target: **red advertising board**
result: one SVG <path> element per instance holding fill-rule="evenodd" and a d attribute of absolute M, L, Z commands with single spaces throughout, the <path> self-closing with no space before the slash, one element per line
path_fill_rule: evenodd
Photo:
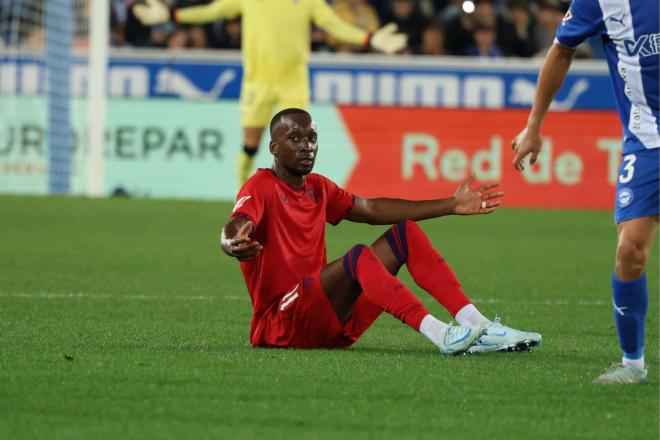
<path fill-rule="evenodd" d="M 614 191 L 621 146 L 622 127 L 615 112 L 572 111 L 550 113 L 546 119 L 543 132 L 544 149 L 536 165 L 520 173 L 513 168 L 511 142 L 524 125 L 528 110 L 471 110 L 365 107 L 344 106 L 339 109 L 357 150 L 358 159 L 345 185 L 348 190 L 365 197 L 383 196 L 416 199 L 429 199 L 451 194 L 462 180 L 472 172 L 481 180 L 498 180 L 506 193 L 505 202 L 507 206 L 530 207 L 609 209 L 613 206 Z"/>

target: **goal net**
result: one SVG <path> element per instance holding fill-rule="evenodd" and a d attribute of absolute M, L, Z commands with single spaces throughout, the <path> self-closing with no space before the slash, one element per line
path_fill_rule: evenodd
<path fill-rule="evenodd" d="M 108 0 L 0 0 L 0 192 L 38 194 L 85 194 L 93 196 L 103 195 L 103 136 L 105 112 L 105 71 L 107 64 L 107 16 Z M 98 14 L 105 23 L 93 21 L 94 14 Z"/>

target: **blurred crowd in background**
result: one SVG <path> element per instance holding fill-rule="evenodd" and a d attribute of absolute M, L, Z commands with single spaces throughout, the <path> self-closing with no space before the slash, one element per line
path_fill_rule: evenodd
<path fill-rule="evenodd" d="M 396 23 L 401 31 L 408 35 L 409 46 L 404 53 L 435 56 L 523 57 L 543 56 L 553 42 L 556 30 L 569 7 L 569 0 L 328 0 L 336 13 L 350 23 L 371 32 L 390 22 Z M 241 18 L 202 25 L 185 25 L 172 23 L 150 27 L 142 25 L 133 14 L 132 9 L 137 0 L 111 0 L 111 45 L 123 47 L 155 47 L 172 49 L 197 48 L 239 50 L 241 45 Z M 312 51 L 323 52 L 364 52 L 366 48 L 344 44 L 317 28 L 312 28 Z M 0 14 L 3 21 L 15 10 L 29 16 L 31 10 L 43 7 L 44 0 L 4 0 L 0 5 Z M 591 39 L 579 47 L 576 58 L 603 58 L 600 42 Z M 35 29 L 24 28 L 22 38 L 26 41 L 36 43 L 42 40 L 43 28 L 35 24 Z M 177 0 L 176 6 L 183 7 L 209 2 L 208 0 Z M 88 14 L 88 0 L 72 0 L 85 6 L 76 9 L 78 15 Z M 83 16 L 77 18 L 78 23 L 85 23 Z M 17 2 L 23 5 L 17 9 Z M 6 5 L 13 5 L 11 11 Z"/>
<path fill-rule="evenodd" d="M 526 57 L 543 56 L 553 42 L 555 32 L 570 5 L 566 0 L 331 0 L 330 4 L 341 18 L 357 26 L 371 32 L 390 22 L 396 23 L 401 31 L 408 35 L 409 46 L 406 52 L 411 54 L 440 56 L 447 55 L 493 57 Z M 203 26 L 169 25 L 149 28 L 141 25 L 132 14 L 131 5 L 135 1 L 113 0 L 112 26 L 113 44 L 117 45 L 166 47 L 174 49 L 197 48 L 241 49 L 241 19 L 219 22 Z M 364 52 L 365 48 L 345 44 L 328 35 L 320 29 L 314 28 L 312 32 L 312 49 L 316 51 L 339 52 Z M 579 48 L 577 56 L 583 58 L 598 56 L 598 46 L 592 49 L 592 44 L 586 44 Z M 204 1 L 178 1 L 179 6 L 198 4 Z"/>

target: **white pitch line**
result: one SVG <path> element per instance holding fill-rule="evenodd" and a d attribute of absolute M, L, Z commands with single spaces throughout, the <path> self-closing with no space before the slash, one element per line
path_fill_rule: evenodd
<path fill-rule="evenodd" d="M 554 306 L 575 305 L 598 306 L 612 306 L 612 301 L 598 300 L 579 300 L 581 299 L 573 300 L 517 300 L 513 301 L 494 299 L 481 299 L 475 298 L 474 303 L 495 304 L 520 304 L 543 305 Z"/>
<path fill-rule="evenodd" d="M 14 292 L 10 293 L 0 293 L 0 298 L 52 299 L 81 299 L 142 300 L 150 301 L 167 300 L 198 301 L 248 301 L 250 297 L 246 294 L 234 295 L 236 294 L 224 295 L 161 295 L 139 294 L 122 295 L 120 294 L 103 294 L 80 292 L 57 293 L 43 292 L 28 293 L 26 292 Z M 568 300 L 505 300 L 489 298 L 475 298 L 474 302 L 480 304 L 521 304 L 555 306 L 612 306 L 611 300 L 586 300 L 582 299 Z"/>

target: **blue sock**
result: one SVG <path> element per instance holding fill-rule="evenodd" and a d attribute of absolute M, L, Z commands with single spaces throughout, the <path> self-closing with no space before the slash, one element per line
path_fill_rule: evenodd
<path fill-rule="evenodd" d="M 611 279 L 614 307 L 614 319 L 620 345 L 624 353 L 624 358 L 633 360 L 642 358 L 644 352 L 645 317 L 648 305 L 648 297 L 646 277 L 645 272 L 640 278 L 630 281 L 620 281 L 613 272 Z"/>

